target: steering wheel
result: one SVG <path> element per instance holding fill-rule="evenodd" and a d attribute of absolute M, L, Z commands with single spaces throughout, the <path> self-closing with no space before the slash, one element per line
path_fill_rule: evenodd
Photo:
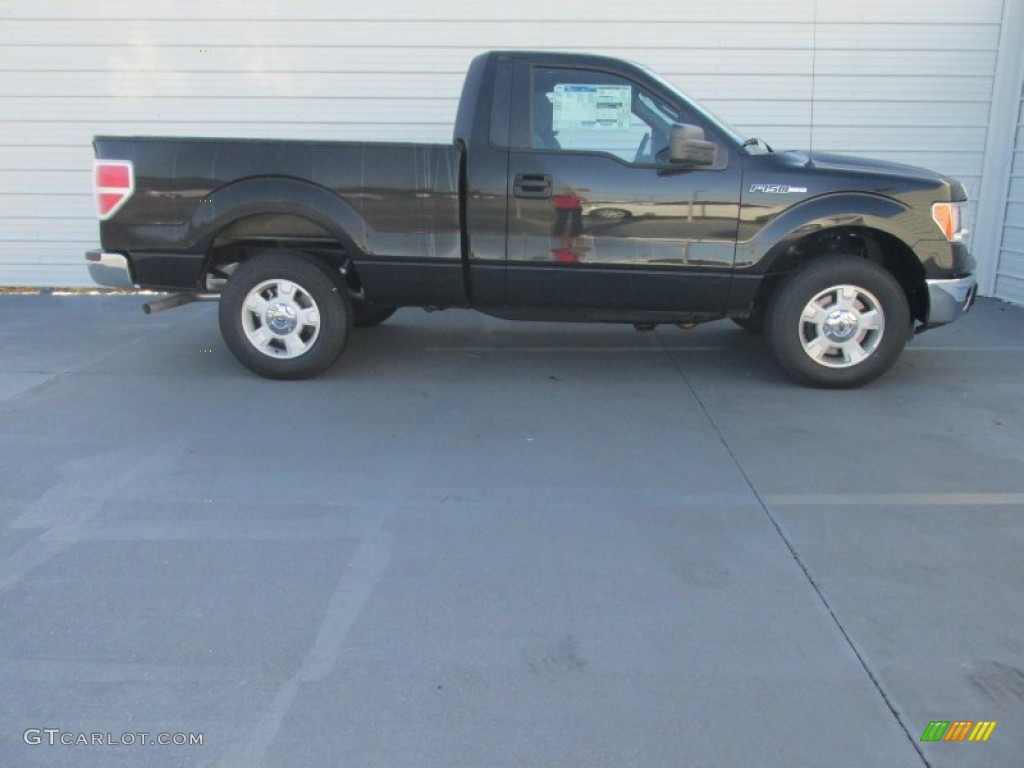
<path fill-rule="evenodd" d="M 647 159 L 647 148 L 650 143 L 651 135 L 650 133 L 645 133 L 638 148 L 634 158 L 634 163 L 639 163 Z"/>

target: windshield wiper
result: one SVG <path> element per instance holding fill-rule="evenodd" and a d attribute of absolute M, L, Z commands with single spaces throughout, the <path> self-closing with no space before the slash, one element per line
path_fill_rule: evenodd
<path fill-rule="evenodd" d="M 769 153 L 774 153 L 773 149 L 767 142 L 762 139 L 758 138 L 750 138 L 745 141 L 742 145 L 742 147 L 755 146 L 759 144 L 763 145 Z"/>

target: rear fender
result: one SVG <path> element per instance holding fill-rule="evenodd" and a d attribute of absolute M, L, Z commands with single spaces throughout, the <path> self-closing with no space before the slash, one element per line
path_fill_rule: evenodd
<path fill-rule="evenodd" d="M 196 250 L 208 253 L 218 232 L 239 219 L 262 214 L 285 214 L 308 218 L 334 237 L 351 253 L 364 253 L 371 234 L 366 223 L 354 206 L 333 192 L 316 184 L 289 177 L 269 176 L 243 180 L 223 186 L 209 195 L 208 201 L 200 204 L 191 222 L 187 240 L 196 244 Z"/>

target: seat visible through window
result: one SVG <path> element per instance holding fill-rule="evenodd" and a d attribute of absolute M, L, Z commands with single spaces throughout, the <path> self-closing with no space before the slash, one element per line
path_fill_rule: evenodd
<path fill-rule="evenodd" d="M 556 137 L 556 133 L 553 129 L 553 108 L 548 94 L 542 90 L 534 93 L 532 121 L 532 148 L 559 150 L 561 146 Z"/>

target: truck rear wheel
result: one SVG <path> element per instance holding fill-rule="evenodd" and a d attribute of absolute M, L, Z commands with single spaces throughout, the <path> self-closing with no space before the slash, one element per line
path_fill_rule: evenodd
<path fill-rule="evenodd" d="M 301 253 L 279 251 L 260 255 L 242 263 L 228 281 L 220 298 L 219 319 L 223 338 L 239 362 L 264 377 L 276 379 L 301 379 L 314 377 L 331 366 L 344 348 L 352 321 L 353 310 L 347 294 L 340 290 L 327 271 Z"/>
<path fill-rule="evenodd" d="M 897 280 L 883 268 L 860 257 L 841 256 L 812 262 L 781 284 L 772 298 L 766 318 L 767 338 L 778 363 L 792 377 L 804 383 L 823 388 L 849 388 L 861 386 L 879 377 L 894 364 L 909 338 L 911 321 L 907 298 Z"/>

